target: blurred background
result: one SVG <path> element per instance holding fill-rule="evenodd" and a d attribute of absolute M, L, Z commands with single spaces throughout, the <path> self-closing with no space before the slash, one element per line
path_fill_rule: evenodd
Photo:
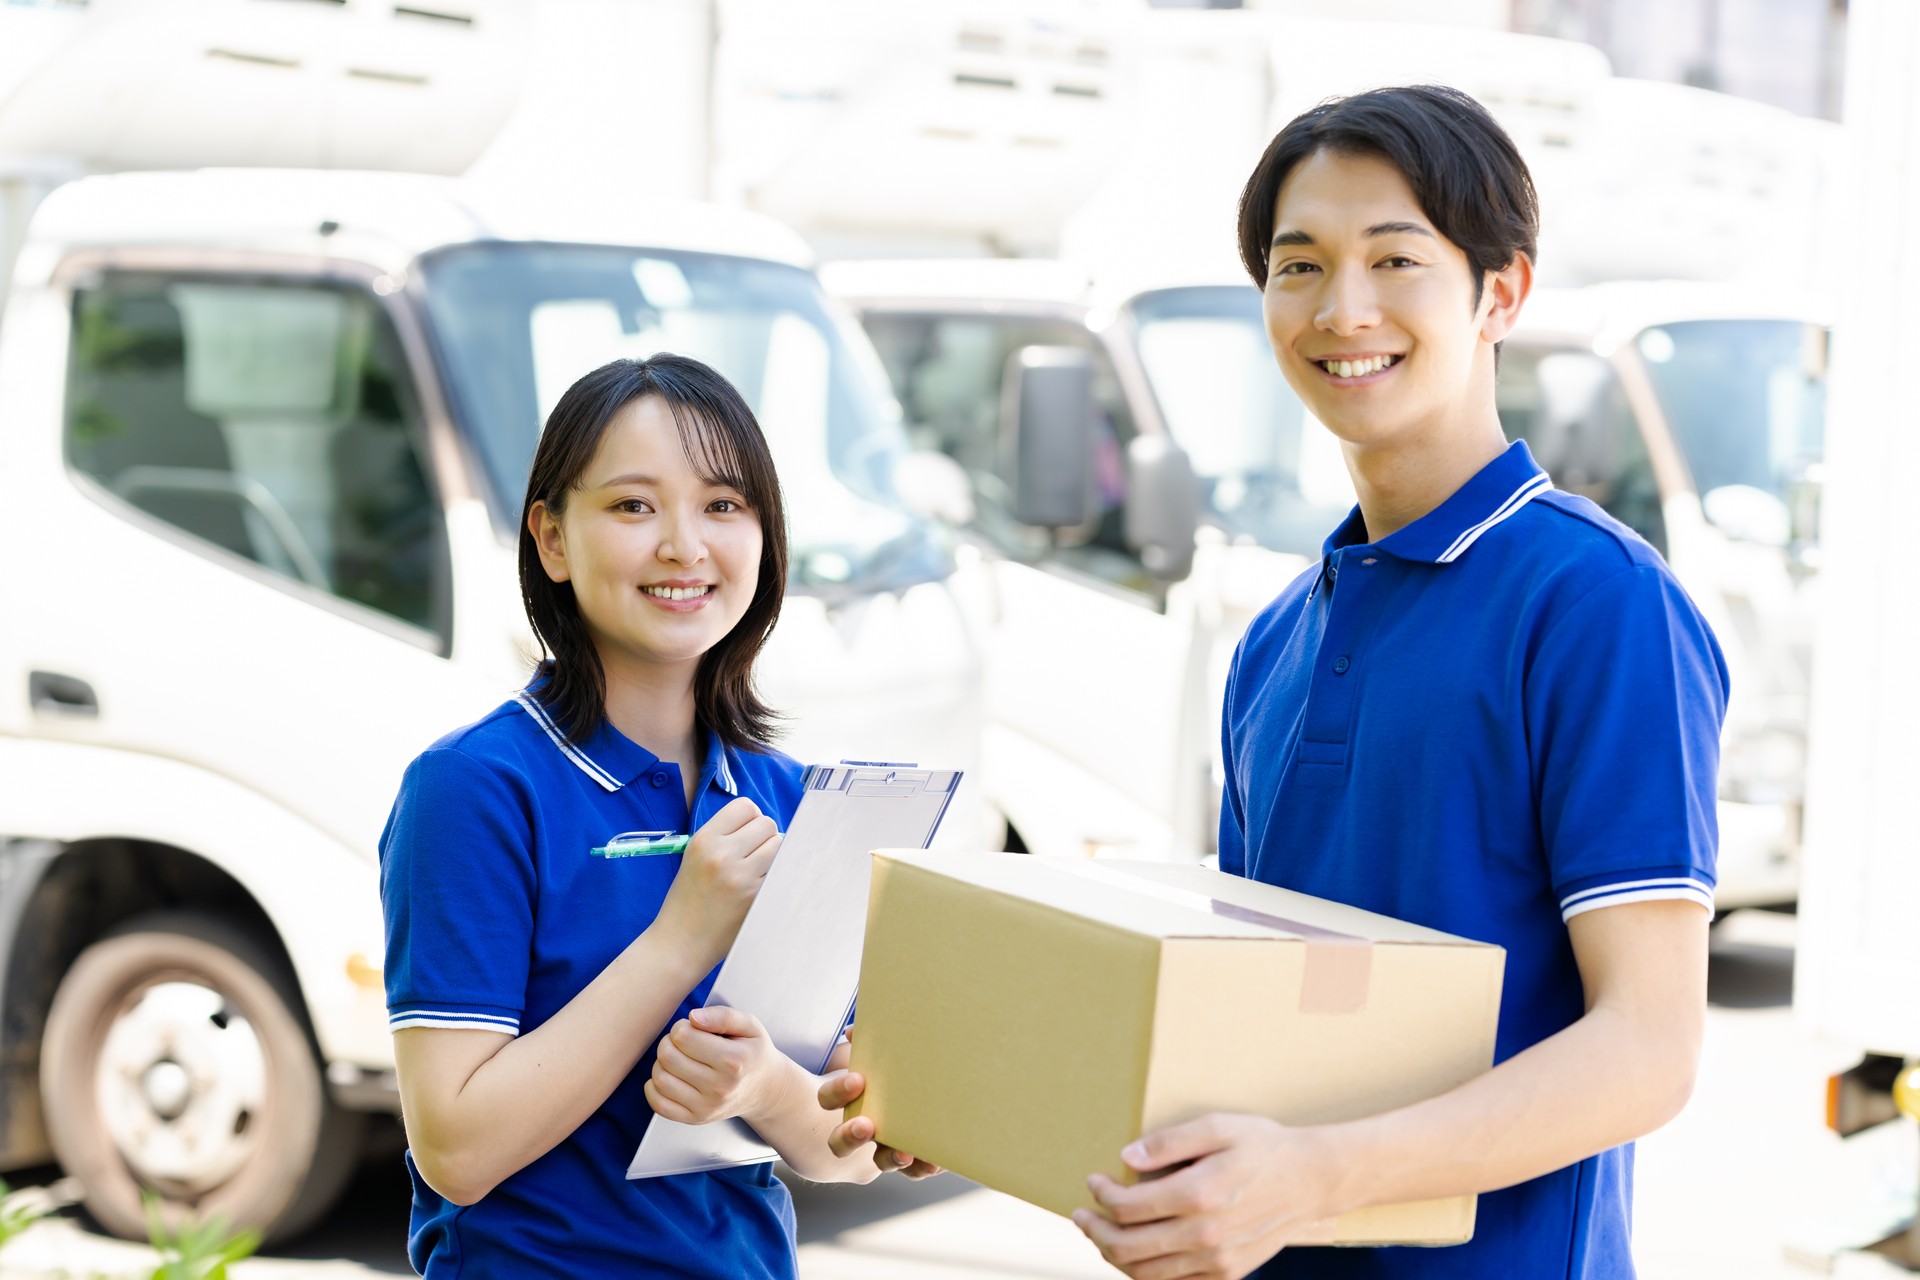
<path fill-rule="evenodd" d="M 942 844 L 1085 857 L 1210 860 L 1219 805 L 1218 718 L 1227 659 L 1249 618 L 1308 564 L 1353 500 L 1338 449 L 1278 376 L 1234 242 L 1236 196 L 1270 136 L 1324 97 L 1392 83 L 1450 83 L 1476 96 L 1515 137 L 1541 192 L 1540 287 L 1502 356 L 1499 415 L 1563 486 L 1589 496 L 1657 546 L 1717 629 L 1734 678 L 1720 786 L 1721 871 L 1707 1059 L 1690 1111 L 1641 1145 L 1636 1248 L 1646 1277 L 1883 1275 L 1918 1266 L 1920 861 L 1912 840 L 1914 582 L 1894 543 L 1916 424 L 1902 386 L 1920 206 L 1920 13 L 1905 0 L 1281 0 L 1241 5 L 1097 0 L 0 0 L 0 424 L 0 936 L 0 1169 L 53 1217 L 0 1244 L 0 1276 L 131 1272 L 143 1259 L 141 1190 L 266 1231 L 256 1276 L 404 1274 L 405 1190 L 382 994 L 374 848 L 405 761 L 521 684 L 532 655 L 513 574 L 514 524 L 540 421 L 573 377 L 612 357 L 676 349 L 715 363 L 755 405 L 790 493 L 794 574 L 763 675 L 802 759 L 910 759 L 967 770 Z M 954 1178 L 860 1189 L 798 1187 L 804 1276 L 1098 1276 L 1100 1261 L 1068 1223 Z"/>

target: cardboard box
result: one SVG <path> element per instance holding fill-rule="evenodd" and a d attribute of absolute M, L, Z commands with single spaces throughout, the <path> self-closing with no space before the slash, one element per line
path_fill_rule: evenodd
<path fill-rule="evenodd" d="M 1288 1124 L 1315 1124 L 1375 1114 L 1444 1092 L 1490 1069 L 1504 966 L 1504 950 L 1248 880 L 1194 867 L 942 851 L 880 851 L 875 856 L 852 1062 L 869 1084 L 850 1114 L 871 1114 L 881 1141 L 1063 1215 L 1091 1202 L 1084 1179 L 1095 1170 L 1131 1183 L 1119 1151 L 1145 1132 L 1215 1111 L 1265 1114 Z M 1450 1244 L 1472 1238 L 1475 1196 L 1359 1210 L 1327 1223 L 1320 1241 L 1345 1244 Z"/>

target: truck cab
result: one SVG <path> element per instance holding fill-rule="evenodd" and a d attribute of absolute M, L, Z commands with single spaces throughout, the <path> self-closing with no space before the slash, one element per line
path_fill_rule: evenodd
<path fill-rule="evenodd" d="M 1139 291 L 1107 301 L 1085 276 L 1056 261 L 831 262 L 822 279 L 861 316 L 891 378 L 912 443 L 953 457 L 967 475 L 972 509 L 967 530 L 995 564 L 988 732 L 983 763 L 992 793 L 1023 843 L 1035 851 L 1201 861 L 1214 851 L 1220 788 L 1219 720 L 1231 650 L 1253 615 L 1319 555 L 1321 542 L 1354 502 L 1336 441 L 1312 424 L 1276 369 L 1259 318 L 1259 294 L 1244 284 L 1183 285 Z M 1089 519 L 1050 531 L 1020 523 L 1007 450 L 1015 414 L 1003 384 L 1026 350 L 1071 350 L 1084 356 L 1092 404 Z M 1054 780 L 1058 802 L 1037 805 L 997 779 L 1042 771 Z"/>
<path fill-rule="evenodd" d="M 792 717 L 784 749 L 808 759 L 881 758 L 971 769 L 978 749 L 981 653 L 953 588 L 949 539 L 897 499 L 893 465 L 907 450 L 862 336 L 822 295 L 799 237 L 760 216 L 694 205 L 623 208 L 613 218 L 526 213 L 442 178 L 259 170 L 86 178 L 55 190 L 37 212 L 18 260 L 0 339 L 0 495 L 18 532 L 0 558 L 0 687 L 0 1061 L 0 1168 L 57 1159 L 84 1184 L 88 1209 L 112 1231 L 144 1235 L 141 1190 L 286 1237 L 320 1216 L 397 1100 L 384 1007 L 376 845 L 406 762 L 444 732 L 477 718 L 524 684 L 536 655 L 518 594 L 514 549 L 526 471 L 546 413 L 574 378 L 611 358 L 670 349 L 709 361 L 739 386 L 765 427 L 789 496 L 793 567 L 786 607 L 760 668 L 771 703 Z M 996 845 L 1003 827 L 977 794 L 961 796 L 942 837 L 964 848 Z"/>

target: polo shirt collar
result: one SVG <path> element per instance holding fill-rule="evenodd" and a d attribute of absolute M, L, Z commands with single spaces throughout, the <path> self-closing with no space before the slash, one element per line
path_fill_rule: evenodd
<path fill-rule="evenodd" d="M 538 682 L 515 695 L 515 701 L 533 718 L 556 748 L 573 764 L 605 790 L 614 793 L 658 765 L 659 758 L 624 735 L 606 719 L 583 743 L 570 742 L 537 696 Z M 717 734 L 708 732 L 707 755 L 701 771 L 700 789 L 716 784 L 729 795 L 738 795 L 737 777 L 727 749 Z"/>
<path fill-rule="evenodd" d="M 1437 564 L 1449 563 L 1457 559 L 1490 530 L 1522 509 L 1529 501 L 1554 487 L 1548 475 L 1537 465 L 1524 441 L 1516 440 L 1433 511 L 1374 544 L 1377 549 L 1404 560 Z M 1339 550 L 1366 542 L 1364 522 L 1358 506 L 1324 543 L 1323 553 L 1329 559 Z"/>

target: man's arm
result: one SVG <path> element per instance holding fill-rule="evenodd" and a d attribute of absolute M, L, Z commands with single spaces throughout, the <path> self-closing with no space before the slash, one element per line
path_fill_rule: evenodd
<path fill-rule="evenodd" d="M 1242 1277 L 1320 1221 L 1354 1209 L 1494 1190 L 1534 1178 L 1650 1132 L 1676 1115 L 1691 1093 L 1704 1023 L 1708 915 L 1689 901 L 1651 901 L 1584 912 L 1567 923 L 1586 994 L 1587 1012 L 1576 1023 L 1448 1093 L 1392 1112 L 1341 1124 L 1295 1128 L 1252 1116 L 1213 1115 L 1146 1135 L 1122 1154 L 1138 1173 L 1174 1167 L 1174 1172 L 1129 1188 L 1096 1173 L 1089 1182 L 1107 1217 L 1082 1209 L 1074 1219 L 1114 1264 L 1139 1280 L 1191 1276 Z"/>

